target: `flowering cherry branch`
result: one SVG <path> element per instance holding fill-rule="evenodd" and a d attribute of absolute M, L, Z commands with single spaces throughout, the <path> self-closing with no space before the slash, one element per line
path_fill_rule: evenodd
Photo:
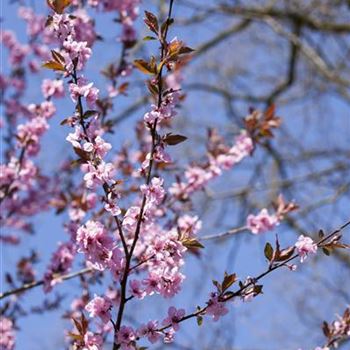
<path fill-rule="evenodd" d="M 317 248 L 332 249 L 337 247 L 346 248 L 350 248 L 350 247 L 339 243 L 339 233 L 350 225 L 350 220 L 331 233 L 323 237 L 316 243 L 311 242 L 311 247 L 308 240 L 306 245 L 300 246 L 297 241 L 295 246 L 285 250 L 288 254 L 283 257 L 284 261 L 272 265 L 270 264 L 267 270 L 255 277 L 249 277 L 244 283 L 240 282 L 240 287 L 235 292 L 226 290 L 236 282 L 237 278 L 235 274 L 230 275 L 226 275 L 221 285 L 215 280 L 214 285 L 218 288 L 218 293 L 213 293 L 213 297 L 216 299 L 214 304 L 213 298 L 207 302 L 207 306 L 205 306 L 192 313 L 183 316 L 175 320 L 176 323 L 180 323 L 189 319 L 200 316 L 199 323 L 200 325 L 202 321 L 201 317 L 207 313 L 213 306 L 216 302 L 216 315 L 223 315 L 228 312 L 223 310 L 223 304 L 232 299 L 237 297 L 241 297 L 246 300 L 249 298 L 254 297 L 262 292 L 262 287 L 256 283 L 274 271 L 283 267 L 289 267 L 289 263 L 300 257 L 302 263 L 309 253 L 316 252 Z M 332 339 L 331 330 L 326 330 L 330 327 L 325 325 L 326 333 L 331 339 L 327 345 L 328 347 L 337 341 Z M 169 323 L 156 330 L 162 332 L 169 328 L 173 327 L 174 322 Z M 294 252 L 296 246 L 298 252 L 295 254 L 290 254 L 290 252 Z M 347 319 L 348 317 L 348 313 L 346 313 Z M 246 293 L 247 289 L 250 292 Z"/>
<path fill-rule="evenodd" d="M 121 281 L 121 298 L 115 325 L 116 338 L 117 340 L 117 335 L 120 330 L 125 306 L 127 302 L 126 291 L 131 262 L 136 245 L 138 241 L 145 208 L 147 199 L 146 192 L 143 196 L 138 219 L 135 230 L 134 237 L 130 250 L 126 254 L 126 262 L 122 280 Z M 168 14 L 165 23 L 164 32 L 159 35 L 159 38 L 161 46 L 161 54 L 160 58 L 161 64 L 156 77 L 158 92 L 157 109 L 161 107 L 163 100 L 162 74 L 164 65 L 162 64 L 167 48 L 167 37 L 168 29 L 170 24 L 173 5 L 173 0 L 170 0 Z M 152 139 L 150 157 L 149 159 L 148 170 L 146 181 L 146 186 L 149 186 L 151 181 L 151 175 L 157 143 L 157 128 L 158 118 L 155 118 L 154 123 L 149 125 Z M 121 344 L 117 342 L 114 342 L 113 350 L 119 349 Z M 146 16 L 150 17 L 154 22 L 154 18 L 146 13 Z"/>

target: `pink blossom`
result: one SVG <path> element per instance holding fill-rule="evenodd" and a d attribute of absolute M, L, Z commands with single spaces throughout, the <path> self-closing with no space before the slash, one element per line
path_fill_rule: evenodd
<path fill-rule="evenodd" d="M 39 105 L 37 109 L 37 113 L 41 116 L 47 119 L 51 118 L 56 112 L 56 108 L 52 101 L 44 101 Z"/>
<path fill-rule="evenodd" d="M 88 193 L 86 196 L 85 201 L 88 207 L 88 209 L 91 209 L 95 207 L 97 203 L 98 197 L 96 193 Z"/>
<path fill-rule="evenodd" d="M 74 148 L 81 148 L 81 146 L 80 142 L 83 138 L 83 132 L 80 126 L 76 126 L 75 129 L 74 133 L 69 133 L 67 137 L 66 138 L 67 141 L 71 143 Z"/>
<path fill-rule="evenodd" d="M 76 65 L 77 70 L 82 70 L 84 67 L 89 58 L 91 57 L 92 51 L 88 46 L 88 43 L 84 41 L 67 40 L 63 42 L 63 46 L 65 51 L 68 55 L 71 60 L 78 59 L 77 66 Z M 68 65 L 67 68 L 70 72 L 73 69 L 72 65 Z"/>
<path fill-rule="evenodd" d="M 179 198 L 187 199 L 188 197 L 189 187 L 187 183 L 183 182 L 174 182 L 169 189 L 169 193 L 170 193 L 174 196 L 175 196 Z"/>
<path fill-rule="evenodd" d="M 168 325 L 170 324 L 175 331 L 178 331 L 179 329 L 179 322 L 185 315 L 185 310 L 183 309 L 177 309 L 174 307 L 169 307 L 168 312 L 168 316 L 167 318 L 163 320 L 162 324 L 164 325 Z"/>
<path fill-rule="evenodd" d="M 141 337 L 147 337 L 150 343 L 154 344 L 155 343 L 159 340 L 162 333 L 158 331 L 157 330 L 158 326 L 158 322 L 156 321 L 150 321 L 146 324 L 144 324 L 138 329 L 137 334 Z"/>
<path fill-rule="evenodd" d="M 183 80 L 183 76 L 180 71 L 179 69 L 178 69 L 167 75 L 165 80 L 168 87 L 169 88 L 173 90 L 179 90 L 181 87 L 181 83 Z"/>
<path fill-rule="evenodd" d="M 33 59 L 28 62 L 28 66 L 30 70 L 31 73 L 38 73 L 40 70 L 40 66 L 38 62 L 38 61 Z"/>
<path fill-rule="evenodd" d="M 185 176 L 188 182 L 188 185 L 191 189 L 193 191 L 201 189 L 205 186 L 212 177 L 211 173 L 204 169 L 198 166 L 194 166 L 188 168 L 185 173 Z"/>
<path fill-rule="evenodd" d="M 179 272 L 177 267 L 175 267 L 172 272 L 168 270 L 162 278 L 161 283 L 160 293 L 163 297 L 168 298 L 170 298 L 177 294 L 181 289 L 181 286 L 185 278 L 185 276 Z"/>
<path fill-rule="evenodd" d="M 72 265 L 74 258 L 75 254 L 76 254 L 74 245 L 70 242 L 66 243 L 60 243 L 58 248 L 52 256 L 48 269 L 44 276 L 44 290 L 46 293 L 52 290 L 53 286 L 61 281 L 57 275 L 62 275 L 68 272 Z"/>
<path fill-rule="evenodd" d="M 175 331 L 173 328 L 168 329 L 170 330 L 165 331 L 164 336 L 164 340 L 163 338 L 164 343 L 169 344 L 167 343 L 172 343 L 174 341 L 174 337 Z"/>
<path fill-rule="evenodd" d="M 125 229 L 129 231 L 132 231 L 136 229 L 136 226 L 139 219 L 140 213 L 140 207 L 136 206 L 132 206 L 126 211 L 122 224 Z"/>
<path fill-rule="evenodd" d="M 145 297 L 146 293 L 144 289 L 143 289 L 141 284 L 139 280 L 131 280 L 129 283 L 130 288 L 129 291 L 131 294 L 139 299 L 143 299 Z"/>
<path fill-rule="evenodd" d="M 87 83 L 85 79 L 80 78 L 78 81 L 78 84 L 72 83 L 69 85 L 69 89 L 73 102 L 77 102 L 79 96 L 86 98 L 86 101 L 89 107 L 89 108 L 93 108 L 97 99 L 98 99 L 99 90 L 97 88 L 93 87 L 93 83 Z"/>
<path fill-rule="evenodd" d="M 40 147 L 40 137 L 48 130 L 49 126 L 45 118 L 40 116 L 32 119 L 25 124 L 19 124 L 17 127 L 17 133 L 18 143 L 21 147 L 25 147 L 28 154 L 33 156 L 38 154 Z"/>
<path fill-rule="evenodd" d="M 153 155 L 153 160 L 156 162 L 160 162 L 167 163 L 171 162 L 171 158 L 169 154 L 165 152 L 165 146 L 161 144 L 156 146 Z M 142 164 L 141 168 L 141 172 L 148 168 L 150 161 L 151 157 L 151 153 L 146 154 L 146 158 Z"/>
<path fill-rule="evenodd" d="M 133 43 L 136 39 L 136 32 L 133 26 L 133 22 L 129 19 L 130 20 L 124 20 L 122 23 L 122 34 L 120 38 L 121 41 L 127 43 Z"/>
<path fill-rule="evenodd" d="M 117 335 L 117 343 L 121 345 L 121 349 L 124 350 L 134 350 L 134 347 L 132 343 L 136 340 L 136 334 L 132 327 L 124 326 L 122 326 L 118 332 Z"/>
<path fill-rule="evenodd" d="M 165 147 L 163 144 L 159 144 L 159 145 L 155 147 L 155 151 L 153 155 L 154 160 L 157 162 L 162 162 L 167 163 L 171 162 L 171 158 L 169 154 L 165 152 Z"/>
<path fill-rule="evenodd" d="M 102 161 L 96 167 L 90 162 L 83 164 L 81 168 L 86 173 L 84 176 L 84 180 L 87 188 L 92 189 L 99 185 L 103 185 L 105 183 L 109 184 L 113 183 L 113 178 L 115 171 L 115 169 L 112 163 L 106 163 Z"/>
<path fill-rule="evenodd" d="M 43 96 L 47 99 L 48 98 L 52 97 L 59 98 L 64 96 L 64 89 L 63 82 L 64 81 L 55 79 L 56 80 L 44 79 L 41 86 Z"/>
<path fill-rule="evenodd" d="M 305 261 L 309 253 L 310 254 L 316 254 L 317 250 L 317 244 L 309 237 L 305 237 L 307 236 L 300 235 L 296 243 L 295 242 L 295 246 L 300 257 L 300 261 L 303 262 Z"/>
<path fill-rule="evenodd" d="M 91 332 L 87 332 L 84 336 L 84 346 L 83 350 L 102 350 L 103 340 L 103 338 L 99 335 L 95 335 Z"/>
<path fill-rule="evenodd" d="M 111 144 L 104 141 L 102 137 L 98 136 L 96 136 L 96 138 L 94 140 L 94 148 L 96 153 L 99 157 L 103 158 L 112 147 L 112 145 Z"/>
<path fill-rule="evenodd" d="M 161 289 L 161 277 L 158 273 L 152 272 L 150 273 L 149 273 L 148 277 L 144 279 L 143 280 L 142 282 L 145 287 L 145 290 L 148 295 L 151 295 L 155 293 L 159 293 Z"/>
<path fill-rule="evenodd" d="M 36 15 L 32 8 L 20 7 L 18 11 L 18 13 L 19 17 L 23 18 L 27 23 L 27 34 L 32 37 L 36 36 L 42 32 L 45 25 L 45 17 L 41 15 Z"/>
<path fill-rule="evenodd" d="M 147 123 L 153 124 L 155 120 L 159 119 L 160 117 L 160 113 L 158 109 L 155 105 L 153 105 L 153 109 L 149 112 L 145 113 L 144 117 L 144 121 Z"/>
<path fill-rule="evenodd" d="M 85 306 L 85 310 L 89 313 L 90 317 L 98 317 L 103 321 L 101 322 L 105 323 L 109 322 L 111 318 L 111 314 L 110 311 L 112 307 L 112 302 L 107 298 L 98 296 L 95 294 L 94 298 Z"/>
<path fill-rule="evenodd" d="M 124 267 L 125 263 L 124 255 L 121 250 L 117 247 L 113 250 L 112 258 L 109 262 L 109 268 L 113 277 L 114 280 L 117 281 L 121 278 L 124 271 Z"/>
<path fill-rule="evenodd" d="M 14 330 L 13 323 L 10 319 L 4 316 L 0 316 L 0 349 L 3 350 L 13 350 L 15 346 L 15 334 Z"/>
<path fill-rule="evenodd" d="M 116 203 L 116 197 L 114 194 L 110 193 L 109 193 L 107 197 L 107 200 L 105 206 L 104 204 L 104 209 L 109 212 L 110 212 L 112 216 L 116 216 L 120 214 L 121 212 L 120 208 L 119 207 Z"/>
<path fill-rule="evenodd" d="M 165 191 L 163 187 L 163 184 L 164 180 L 160 178 L 156 177 L 154 177 L 149 185 L 142 185 L 141 188 L 142 193 L 146 196 L 148 203 L 152 205 L 153 203 L 157 205 L 161 204 L 162 201 L 165 195 Z"/>
<path fill-rule="evenodd" d="M 77 41 L 83 42 L 87 42 L 87 46 L 91 47 L 92 45 L 95 41 L 97 36 L 94 27 L 94 23 L 93 19 L 89 16 L 86 10 L 82 8 L 80 8 L 73 12 L 75 17 L 74 19 L 74 23 L 75 37 Z"/>
<path fill-rule="evenodd" d="M 250 231 L 254 234 L 259 234 L 271 230 L 275 228 L 275 226 L 279 224 L 279 221 L 276 215 L 270 215 L 267 210 L 268 209 L 263 208 L 259 213 L 260 214 L 254 215 L 250 214 L 247 218 L 247 226 Z"/>
<path fill-rule="evenodd" d="M 112 256 L 114 243 L 112 238 L 108 236 L 107 232 L 105 228 L 101 223 L 95 221 L 89 220 L 86 224 L 82 226 L 78 229 L 76 239 L 78 247 L 78 252 L 86 254 L 86 258 L 91 265 L 96 269 L 101 271 L 105 269 L 110 261 Z"/>
<path fill-rule="evenodd" d="M 236 163 L 241 161 L 244 157 L 246 157 L 250 155 L 254 148 L 253 140 L 251 138 L 246 131 L 242 131 L 240 135 L 236 137 L 234 146 L 230 149 L 229 154 L 231 154 L 235 157 L 235 161 Z"/>
<path fill-rule="evenodd" d="M 213 316 L 213 321 L 218 321 L 220 317 L 224 316 L 228 313 L 228 309 L 225 307 L 225 303 L 219 301 L 218 298 L 217 293 L 213 293 L 212 292 L 211 297 L 207 303 L 208 307 L 207 305 L 206 313 Z"/>
<path fill-rule="evenodd" d="M 5 47 L 9 48 L 9 49 L 15 45 L 16 45 L 16 38 L 15 34 L 11 31 L 7 30 L 2 30 L 0 34 L 2 35 L 0 37 L 1 41 Z"/>
<path fill-rule="evenodd" d="M 12 245 L 18 245 L 20 242 L 20 238 L 14 235 L 7 235 L 1 234 L 0 237 L 0 242 L 1 242 Z"/>
<path fill-rule="evenodd" d="M 202 223 L 197 216 L 184 215 L 178 218 L 178 226 L 182 235 L 186 237 L 194 237 L 202 227 Z"/>

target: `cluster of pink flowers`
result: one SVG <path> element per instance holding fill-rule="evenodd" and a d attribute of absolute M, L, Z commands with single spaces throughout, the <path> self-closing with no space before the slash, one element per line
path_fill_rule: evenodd
<path fill-rule="evenodd" d="M 20 163 L 18 159 L 14 157 L 12 157 L 7 165 L 1 163 L 0 170 L 0 180 L 2 188 L 10 186 L 12 191 L 15 189 L 24 191 L 29 190 L 32 186 L 34 182 L 35 177 L 37 173 L 37 168 L 31 160 L 26 159 Z M 2 190 L 0 196 L 2 199 L 6 195 Z"/>
<path fill-rule="evenodd" d="M 91 48 L 88 46 L 88 42 L 79 40 L 76 35 L 74 19 L 70 16 L 66 14 L 59 14 L 55 13 L 52 17 L 52 19 L 47 29 L 47 30 L 52 32 L 52 35 L 58 39 L 58 42 L 61 46 L 60 50 L 60 54 L 64 57 L 65 61 L 65 68 L 68 72 L 72 72 L 75 67 L 78 70 L 82 70 L 88 60 L 91 56 L 92 52 Z"/>
<path fill-rule="evenodd" d="M 140 240 L 135 249 L 135 254 L 141 260 L 147 261 L 142 265 L 147 271 L 147 276 L 140 282 L 134 279 L 131 283 L 131 291 L 133 295 L 142 298 L 146 295 L 158 294 L 168 298 L 173 296 L 179 292 L 182 283 L 184 279 L 184 275 L 180 273 L 180 269 L 183 264 L 183 254 L 187 249 L 179 242 L 177 232 L 175 228 L 169 231 L 165 231 L 158 225 L 152 222 L 146 222 L 141 228 L 142 232 Z"/>
<path fill-rule="evenodd" d="M 74 17 L 73 22 L 75 33 L 75 37 L 77 41 L 82 42 L 87 42 L 86 46 L 91 47 L 97 39 L 97 35 L 95 31 L 93 18 L 90 17 L 85 9 L 81 8 L 77 8 L 73 13 Z"/>
<path fill-rule="evenodd" d="M 98 201 L 98 197 L 96 193 L 84 193 L 83 198 L 82 196 L 82 201 L 77 201 L 73 200 L 73 201 L 69 203 L 68 213 L 70 220 L 76 223 L 80 222 L 86 215 L 88 210 L 92 210 L 96 206 Z M 76 232 L 75 228 L 73 231 Z"/>
<path fill-rule="evenodd" d="M 113 178 L 115 173 L 115 169 L 112 163 L 108 163 L 102 162 L 96 166 L 91 162 L 82 165 L 82 170 L 86 173 L 84 176 L 84 180 L 87 188 L 92 189 L 105 183 L 110 184 L 114 182 Z"/>
<path fill-rule="evenodd" d="M 52 98 L 60 98 L 64 97 L 64 90 L 63 81 L 58 79 L 53 80 L 49 79 L 43 79 L 41 87 L 43 96 L 47 99 Z"/>
<path fill-rule="evenodd" d="M 135 340 L 138 338 L 147 338 L 150 343 L 153 344 L 157 342 L 162 338 L 165 343 L 171 343 L 174 339 L 174 333 L 179 330 L 180 326 L 179 323 L 185 315 L 185 309 L 177 309 L 171 305 L 168 310 L 168 314 L 166 318 L 161 322 L 164 327 L 171 327 L 166 330 L 160 331 L 159 323 L 155 320 L 148 321 L 146 324 L 142 324 L 136 331 L 132 327 L 126 326 L 122 326 L 120 330 L 117 334 L 117 342 L 121 345 L 121 349 L 128 350 L 135 350 Z"/>
<path fill-rule="evenodd" d="M 89 0 L 88 2 L 90 6 L 95 7 L 101 7 L 105 11 L 111 12 L 112 11 L 118 11 L 120 16 L 120 22 L 122 26 L 122 33 L 120 37 L 121 41 L 128 46 L 132 44 L 136 39 L 136 33 L 134 27 L 134 22 L 137 17 L 139 12 L 139 8 L 140 0 L 102 0 Z"/>
<path fill-rule="evenodd" d="M 257 215 L 250 214 L 247 218 L 246 223 L 247 228 L 254 234 L 260 234 L 273 229 L 280 224 L 280 223 L 288 213 L 294 211 L 299 207 L 293 202 L 285 202 L 285 201 L 282 195 L 279 195 L 276 204 L 276 210 L 274 214 L 270 214 L 266 208 L 262 209 Z"/>
<path fill-rule="evenodd" d="M 152 344 L 156 343 L 160 338 L 162 334 L 162 333 L 158 331 L 159 326 L 157 321 L 152 321 L 152 320 L 148 322 L 146 323 L 148 324 L 143 324 L 138 330 L 138 332 L 137 332 L 140 337 L 147 337 L 148 341 Z"/>
<path fill-rule="evenodd" d="M 30 51 L 30 49 L 28 45 L 23 45 L 18 42 L 16 37 L 13 32 L 9 31 L 2 31 L 1 34 L 1 41 L 5 47 L 9 50 L 9 58 L 10 64 L 14 66 L 18 66 L 22 65 L 25 58 L 28 54 Z"/>
<path fill-rule="evenodd" d="M 259 234 L 273 229 L 279 224 L 279 220 L 276 214 L 269 214 L 267 209 L 263 208 L 257 215 L 250 214 L 247 218 L 247 228 L 254 234 Z"/>
<path fill-rule="evenodd" d="M 156 177 L 153 177 L 151 181 L 150 185 L 142 185 L 141 188 L 141 192 L 146 196 L 147 200 L 147 206 L 150 207 L 161 204 L 162 201 L 165 195 L 165 191 L 163 187 L 164 180 L 160 178 Z"/>
<path fill-rule="evenodd" d="M 90 109 L 94 108 L 96 101 L 98 98 L 99 90 L 92 85 L 94 85 L 92 82 L 88 83 L 85 79 L 81 78 L 79 78 L 77 84 L 73 83 L 72 82 L 69 86 L 70 95 L 72 99 L 75 104 L 77 102 L 79 97 L 82 97 L 86 99 L 87 104 Z"/>
<path fill-rule="evenodd" d="M 99 335 L 93 334 L 93 333 L 89 331 L 84 335 L 84 339 L 83 350 L 102 350 L 103 342 L 103 338 Z"/>
<path fill-rule="evenodd" d="M 144 115 L 144 119 L 145 123 L 153 124 L 157 119 L 157 122 L 161 123 L 163 121 L 173 118 L 177 113 L 175 108 L 178 102 L 179 96 L 179 92 L 173 92 L 173 91 L 168 93 L 162 101 L 160 107 L 156 106 L 157 105 L 152 105 L 152 110 Z"/>
<path fill-rule="evenodd" d="M 47 292 L 51 291 L 54 285 L 60 282 L 59 276 L 64 274 L 68 272 L 72 265 L 74 258 L 76 249 L 73 243 L 69 242 L 67 243 L 60 243 L 58 248 L 52 256 L 51 261 L 45 274 L 44 275 L 44 291 Z"/>
<path fill-rule="evenodd" d="M 111 236 L 109 236 L 107 231 L 103 225 L 99 222 L 88 220 L 84 225 L 79 228 L 77 232 L 76 241 L 78 248 L 78 252 L 85 254 L 87 260 L 91 266 L 98 270 L 104 270 L 109 264 L 111 260 L 114 246 L 114 242 Z"/>
<path fill-rule="evenodd" d="M 92 116 L 90 121 L 84 130 L 80 123 L 80 115 L 75 116 L 70 118 L 72 126 L 75 126 L 75 131 L 67 136 L 67 140 L 71 143 L 74 148 L 82 150 L 88 154 L 91 160 L 82 165 L 82 170 L 86 173 L 84 177 L 85 183 L 87 188 L 92 189 L 105 183 L 112 184 L 115 169 L 112 163 L 105 163 L 102 159 L 111 148 L 111 145 L 103 140 L 101 136 L 103 134 L 97 115 Z M 60 40 L 61 46 L 61 54 L 65 59 L 66 64 L 65 67 L 68 73 L 73 75 L 74 63 L 77 59 L 76 69 L 81 70 L 84 66 L 91 55 L 91 50 L 88 46 L 88 41 L 78 41 L 82 35 L 78 35 L 73 19 L 67 15 L 62 15 L 54 14 L 50 27 Z M 79 99 L 85 100 L 88 108 L 94 108 L 99 95 L 99 90 L 93 84 L 82 77 L 78 77 L 76 82 L 71 82 L 69 86 L 70 95 L 73 102 L 78 103 Z M 95 161 L 98 157 L 98 162 Z"/>
<path fill-rule="evenodd" d="M 208 183 L 208 182 L 222 174 L 222 170 L 228 170 L 251 154 L 254 148 L 253 140 L 250 137 L 245 131 L 242 131 L 240 135 L 236 137 L 235 143 L 231 148 L 221 147 L 224 148 L 225 152 L 221 152 L 217 155 L 210 154 L 208 164 L 204 165 L 205 166 L 196 165 L 188 167 L 185 173 L 186 182 L 176 181 L 169 190 L 170 193 L 179 198 L 187 198 L 192 193 L 203 189 Z"/>
<path fill-rule="evenodd" d="M 244 130 L 241 134 L 236 137 L 235 143 L 227 152 L 218 155 L 215 159 L 214 164 L 218 165 L 221 169 L 227 170 L 231 169 L 234 165 L 242 161 L 243 159 L 251 154 L 254 148 L 253 140 L 251 138 Z"/>
<path fill-rule="evenodd" d="M 228 313 L 228 309 L 225 307 L 225 303 L 220 301 L 219 302 L 218 294 L 214 292 L 210 294 L 210 298 L 207 304 L 206 314 L 207 314 L 212 316 L 214 321 L 218 321 L 220 317 L 224 316 Z"/>
<path fill-rule="evenodd" d="M 27 123 L 18 125 L 17 132 L 18 146 L 25 149 L 27 154 L 31 156 L 37 155 L 40 149 L 40 139 L 43 135 L 49 128 L 47 118 L 49 118 L 55 113 L 54 109 L 50 111 L 50 114 L 45 114 L 45 109 L 44 111 L 40 108 L 35 108 L 34 112 L 31 119 Z"/>
<path fill-rule="evenodd" d="M 312 254 L 316 254 L 318 248 L 316 243 L 309 237 L 303 236 L 305 235 L 300 235 L 295 245 L 298 254 L 299 254 L 301 263 L 302 262 L 304 262 L 308 256 L 308 255 Z"/>
<path fill-rule="evenodd" d="M 13 350 L 15 346 L 15 333 L 13 325 L 13 323 L 9 318 L 2 316 L 0 318 L 0 349 L 3 350 Z"/>
<path fill-rule="evenodd" d="M 85 306 L 85 310 L 89 312 L 91 318 L 92 317 L 98 317 L 101 319 L 103 323 L 108 323 L 111 319 L 111 315 L 110 311 L 112 307 L 112 303 L 110 299 L 106 297 L 102 297 L 95 295 L 93 299 Z"/>
<path fill-rule="evenodd" d="M 186 214 L 178 218 L 177 223 L 179 229 L 183 237 L 192 238 L 196 237 L 197 233 L 199 232 L 202 227 L 202 222 L 200 221 L 198 216 L 191 216 Z"/>
<path fill-rule="evenodd" d="M 152 105 L 152 110 L 144 115 L 144 121 L 147 125 L 151 126 L 156 124 L 158 125 L 162 123 L 162 121 L 169 120 L 175 116 L 176 116 L 176 106 L 178 102 L 179 98 L 179 92 L 175 91 L 169 91 L 162 100 L 161 104 L 159 107 L 156 105 Z M 159 140 L 156 145 L 152 157 L 155 162 L 160 162 L 167 163 L 171 162 L 171 158 L 169 154 L 165 151 L 166 146 L 165 141 Z M 142 164 L 141 171 L 143 174 L 148 167 L 151 157 L 150 151 L 146 156 L 146 158 Z"/>
<path fill-rule="evenodd" d="M 27 24 L 27 35 L 32 38 L 35 38 L 42 33 L 45 23 L 45 16 L 36 14 L 32 8 L 26 7 L 20 7 L 18 10 L 18 16 L 24 20 Z"/>
<path fill-rule="evenodd" d="M 116 339 L 121 348 L 121 350 L 133 350 L 135 349 L 135 345 L 134 341 L 136 340 L 136 334 L 132 327 L 124 326 L 122 326 L 118 332 L 116 336 Z"/>
<path fill-rule="evenodd" d="M 171 325 L 171 326 L 174 331 L 178 331 L 180 327 L 179 323 L 185 315 L 185 310 L 183 309 L 177 309 L 174 307 L 169 307 L 168 312 L 168 317 L 163 320 L 162 324 L 168 326 L 166 325 Z"/>
<path fill-rule="evenodd" d="M 0 197 L 4 201 L 2 210 L 12 214 L 2 216 L 2 225 L 12 227 L 19 229 L 26 229 L 26 225 L 23 218 L 25 216 L 29 217 L 43 210 L 47 209 L 54 185 L 35 164 L 29 157 L 37 156 L 40 150 L 40 145 L 41 139 L 49 127 L 48 120 L 55 114 L 55 108 L 51 101 L 45 101 L 40 104 L 30 104 L 27 106 L 21 106 L 20 110 L 16 112 L 6 109 L 6 114 L 10 116 L 13 112 L 15 122 L 21 115 L 27 117 L 26 121 L 17 125 L 16 140 L 16 144 L 18 151 L 17 157 L 14 152 L 7 154 L 8 164 L 1 164 L 0 179 L 1 184 Z"/>

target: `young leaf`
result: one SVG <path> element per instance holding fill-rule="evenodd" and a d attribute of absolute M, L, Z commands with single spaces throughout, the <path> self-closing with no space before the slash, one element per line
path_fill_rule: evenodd
<path fill-rule="evenodd" d="M 145 11 L 145 17 L 144 21 L 145 23 L 151 31 L 158 35 L 159 27 L 158 20 L 156 16 L 152 13 L 147 11 Z"/>
<path fill-rule="evenodd" d="M 146 74 L 155 74 L 156 72 L 156 67 L 152 66 L 151 64 L 146 61 L 141 59 L 136 59 L 138 60 L 134 60 L 134 66 L 142 72 Z"/>
<path fill-rule="evenodd" d="M 74 147 L 74 150 L 77 155 L 83 160 L 89 160 L 90 158 L 90 157 L 89 153 L 80 148 L 76 147 Z"/>
<path fill-rule="evenodd" d="M 235 273 L 230 275 L 226 274 L 222 283 L 222 287 L 223 291 L 227 290 L 228 288 L 236 282 L 237 278 L 236 274 Z"/>
<path fill-rule="evenodd" d="M 73 318 L 72 317 L 73 323 L 74 321 L 75 326 L 80 334 L 83 334 L 83 328 L 79 321 L 77 319 Z"/>
<path fill-rule="evenodd" d="M 94 110 L 89 110 L 85 111 L 85 112 L 83 116 L 84 119 L 87 119 L 93 116 L 98 115 L 98 111 Z"/>
<path fill-rule="evenodd" d="M 65 65 L 65 58 L 58 52 L 54 50 L 51 50 L 51 53 L 54 60 L 55 61 L 63 65 Z"/>
<path fill-rule="evenodd" d="M 167 134 L 163 140 L 166 144 L 171 145 L 171 146 L 176 145 L 185 141 L 186 139 L 187 141 L 187 137 L 186 137 L 182 135 L 177 135 Z"/>
<path fill-rule="evenodd" d="M 65 67 L 60 63 L 55 61 L 48 61 L 44 63 L 43 62 L 42 67 L 45 68 L 58 71 L 65 71 Z"/>
<path fill-rule="evenodd" d="M 158 39 L 152 36 L 145 36 L 143 39 L 143 41 L 147 41 L 156 40 Z"/>
<path fill-rule="evenodd" d="M 63 13 L 65 8 L 69 6 L 71 4 L 72 0 L 47 0 L 47 3 L 50 8 L 58 14 L 62 14 Z"/>
<path fill-rule="evenodd" d="M 181 241 L 181 243 L 186 247 L 190 249 L 195 249 L 204 248 L 204 247 L 200 242 L 193 238 L 187 238 Z"/>
<path fill-rule="evenodd" d="M 295 247 L 292 246 L 292 247 L 287 248 L 280 251 L 278 252 L 280 253 L 276 254 L 274 261 L 284 261 L 290 258 L 293 254 L 295 250 Z"/>
<path fill-rule="evenodd" d="M 331 249 L 325 247 L 323 248 L 322 249 L 323 253 L 327 256 L 330 256 L 331 252 Z"/>
<path fill-rule="evenodd" d="M 221 293 L 222 289 L 222 288 L 219 282 L 215 280 L 212 280 L 213 285 L 217 288 L 218 292 Z"/>
<path fill-rule="evenodd" d="M 270 243 L 266 243 L 264 250 L 265 257 L 266 257 L 270 262 L 273 256 L 274 251 Z"/>
<path fill-rule="evenodd" d="M 171 19 L 167 19 L 166 22 L 165 20 L 161 27 L 161 33 L 162 37 L 164 36 L 165 32 L 165 30 L 171 26 L 174 22 L 174 19 L 173 18 L 169 18 Z"/>

